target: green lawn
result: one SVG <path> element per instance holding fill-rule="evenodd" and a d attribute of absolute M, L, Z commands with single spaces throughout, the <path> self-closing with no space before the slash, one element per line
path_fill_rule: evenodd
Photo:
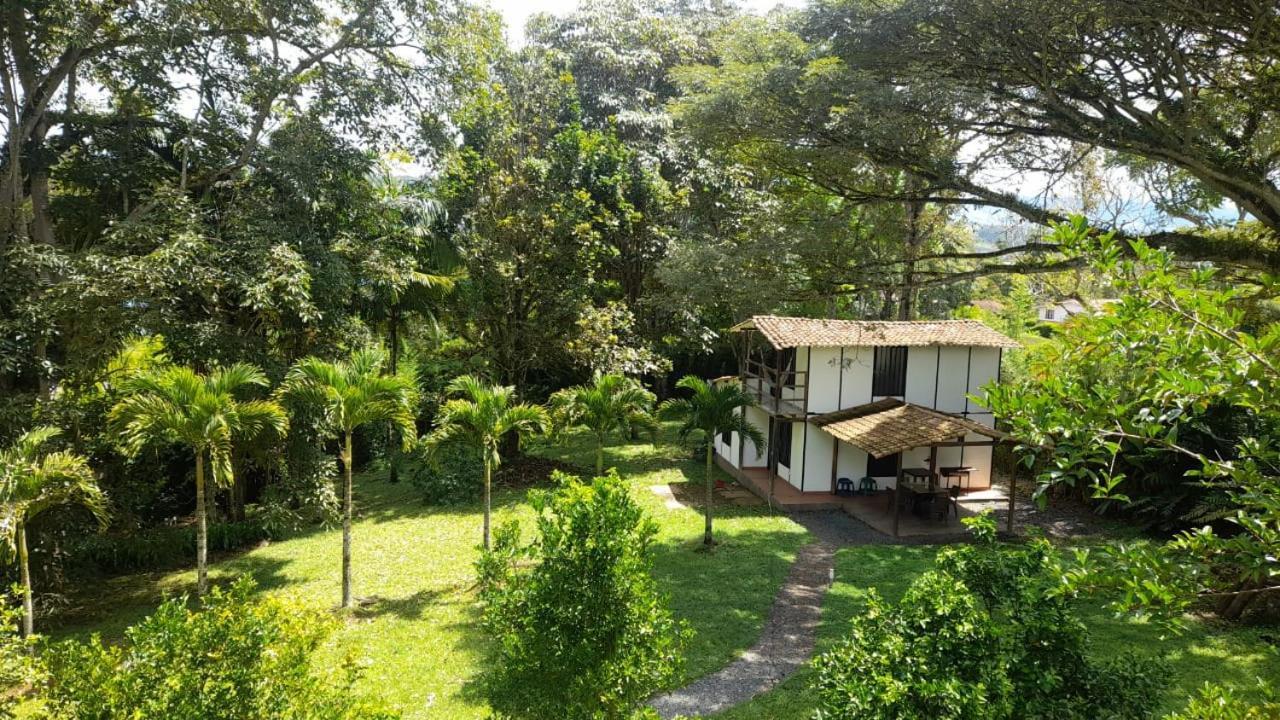
<path fill-rule="evenodd" d="M 334 639 L 324 660 L 350 651 L 368 662 L 363 688 L 380 695 L 410 718 L 483 718 L 488 711 L 470 683 L 481 661 L 484 639 L 476 625 L 473 564 L 481 530 L 479 506 L 440 508 L 423 505 L 410 484 L 391 485 L 366 475 L 358 483 L 360 516 L 355 528 L 355 594 L 376 600 L 356 612 Z M 648 489 L 652 484 L 700 481 L 701 469 L 682 449 L 638 443 L 608 450 L 608 463 L 617 467 L 640 503 L 660 526 L 655 570 L 678 615 L 688 621 L 696 632 L 688 650 L 687 679 L 718 669 L 755 641 L 773 597 L 799 547 L 811 539 L 804 529 L 782 516 L 771 516 L 759 508 L 725 508 L 716 523 L 721 545 L 712 553 L 699 552 L 702 518 L 694 509 L 669 509 Z M 1167 653 L 1175 672 L 1165 705 L 1176 708 L 1203 681 L 1219 681 L 1251 692 L 1258 677 L 1280 680 L 1280 655 L 1263 636 L 1280 634 L 1278 629 L 1227 628 L 1196 623 L 1182 636 L 1161 640 L 1151 627 L 1118 621 L 1098 611 L 1089 615 L 1097 652 L 1114 654 L 1127 649 Z M 317 609 L 333 609 L 339 596 L 340 533 L 316 530 L 214 563 L 211 574 L 219 582 L 248 571 L 266 591 L 296 596 Z M 860 611 L 866 588 L 875 587 L 888 599 L 897 599 L 913 577 L 931 567 L 937 547 L 866 546 L 842 549 L 837 555 L 836 583 L 826 599 L 820 649 L 842 635 L 847 619 Z M 56 636 L 80 636 L 97 630 L 110 637 L 152 610 L 163 595 L 191 590 L 193 572 L 125 576 L 92 588 L 69 615 L 48 629 Z M 770 693 L 720 716 L 731 720 L 808 718 L 814 709 L 806 670 Z M 534 449 L 540 454 L 587 466 L 593 457 L 584 437 L 574 436 L 561 446 Z M 495 495 L 495 520 L 530 517 L 524 491 L 504 490 Z"/>
<path fill-rule="evenodd" d="M 1192 621 L 1184 634 L 1166 638 L 1150 625 L 1117 619 L 1101 610 L 1085 612 L 1096 654 L 1117 655 L 1127 651 L 1166 655 L 1173 673 L 1164 698 L 1164 712 L 1179 708 L 1206 681 L 1232 686 L 1248 697 L 1256 697 L 1260 678 L 1275 686 L 1280 683 L 1280 653 L 1272 637 L 1280 634 L 1280 628 L 1256 628 L 1224 626 L 1214 623 Z M 824 603 L 823 624 L 819 631 L 819 652 L 842 636 L 848 619 L 862 610 L 867 588 L 876 588 L 884 598 L 896 602 L 915 576 L 931 568 L 938 547 L 864 546 L 839 550 L 836 559 L 836 580 Z M 763 720 L 771 718 L 811 718 L 816 701 L 808 689 L 810 674 L 806 669 L 771 692 L 748 703 L 716 716 L 717 720 Z"/>
<path fill-rule="evenodd" d="M 473 565 L 481 535 L 480 507 L 433 508 L 423 504 L 410 484 L 391 485 L 367 475 L 358 481 L 359 519 L 354 528 L 354 595 L 378 600 L 356 612 L 326 651 L 335 657 L 350 651 L 369 662 L 362 684 L 411 718 L 483 718 L 488 710 L 469 684 L 481 661 L 484 639 L 476 624 Z M 667 509 L 648 486 L 702 479 L 699 463 L 688 460 L 688 451 L 664 445 L 638 444 L 610 449 L 606 462 L 617 467 L 642 505 L 659 525 L 655 572 L 678 614 L 696 631 L 688 650 L 686 678 L 721 668 L 755 641 L 773 598 L 800 546 L 810 540 L 805 530 L 788 519 L 753 508 L 728 508 L 715 524 L 721 544 L 711 553 L 700 552 L 702 515 L 690 509 Z M 250 572 L 266 591 L 294 596 L 319 609 L 333 609 L 340 596 L 340 532 L 313 531 L 216 562 L 210 569 L 215 582 Z M 78 601 L 75 614 L 48 628 L 56 636 L 81 636 L 96 630 L 110 638 L 152 610 L 163 595 L 188 591 L 194 586 L 193 571 L 118 578 L 100 585 Z M 505 490 L 495 495 L 495 521 L 532 517 L 523 491 Z M 583 438 L 571 437 L 565 446 L 536 451 L 586 466 L 594 461 Z"/>

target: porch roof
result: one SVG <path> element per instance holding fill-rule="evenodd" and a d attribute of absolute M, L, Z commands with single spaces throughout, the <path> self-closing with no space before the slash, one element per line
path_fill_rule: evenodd
<path fill-rule="evenodd" d="M 873 457 L 881 458 L 914 448 L 953 442 L 971 432 L 996 440 L 1006 439 L 1008 435 L 963 417 L 911 404 L 895 398 L 886 398 L 866 404 L 810 418 L 810 422 L 839 440 L 847 442 L 863 450 Z"/>

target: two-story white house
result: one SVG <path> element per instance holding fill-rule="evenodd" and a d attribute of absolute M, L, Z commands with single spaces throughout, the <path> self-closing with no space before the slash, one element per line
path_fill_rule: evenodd
<path fill-rule="evenodd" d="M 842 478 L 857 486 L 864 477 L 874 478 L 878 489 L 893 488 L 900 477 L 927 477 L 944 484 L 979 490 L 991 486 L 993 446 L 1005 436 L 994 429 L 993 414 L 971 397 L 982 395 L 982 386 L 999 378 L 1003 349 L 1018 346 L 1012 339 L 974 320 L 910 321 L 853 321 L 757 315 L 733 327 L 741 342 L 739 380 L 759 403 L 745 412 L 770 442 L 762 454 L 735 434 L 719 435 L 715 440 L 719 463 L 734 475 L 779 479 L 804 495 L 835 493 Z"/>

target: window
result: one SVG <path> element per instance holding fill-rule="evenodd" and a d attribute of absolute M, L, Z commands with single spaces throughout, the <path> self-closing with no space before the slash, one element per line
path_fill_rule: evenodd
<path fill-rule="evenodd" d="M 878 459 L 868 455 L 867 471 L 866 472 L 867 476 L 875 478 L 896 477 L 899 470 L 901 454 L 895 454 Z"/>
<path fill-rule="evenodd" d="M 732 434 L 730 430 L 724 430 L 720 436 L 722 442 L 726 445 L 731 445 L 732 439 Z"/>
<path fill-rule="evenodd" d="M 787 422 L 778 422 L 776 428 L 777 436 L 775 440 L 775 457 L 778 465 L 789 467 L 791 466 L 791 453 L 793 432 L 791 423 Z"/>
<path fill-rule="evenodd" d="M 902 346 L 896 347 L 876 347 L 874 355 L 873 381 L 872 394 L 876 396 L 905 396 L 907 353 L 907 348 Z"/>

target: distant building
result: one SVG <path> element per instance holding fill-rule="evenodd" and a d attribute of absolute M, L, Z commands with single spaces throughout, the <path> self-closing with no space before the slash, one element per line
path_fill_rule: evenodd
<path fill-rule="evenodd" d="M 999 314 L 1004 311 L 1004 306 L 1000 301 L 989 299 L 979 299 L 971 302 L 970 305 L 975 308 L 994 314 Z"/>
<path fill-rule="evenodd" d="M 1040 304 L 1037 308 L 1037 317 L 1042 322 L 1061 323 L 1072 317 L 1082 314 L 1092 314 L 1100 312 L 1110 305 L 1119 301 L 1112 299 L 1094 299 L 1083 302 L 1074 298 L 1070 298 L 1056 302 Z"/>

